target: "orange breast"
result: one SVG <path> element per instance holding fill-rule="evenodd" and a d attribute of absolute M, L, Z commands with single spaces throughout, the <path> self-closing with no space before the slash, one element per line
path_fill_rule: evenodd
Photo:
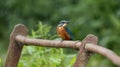
<path fill-rule="evenodd" d="M 57 27 L 57 33 L 62 39 L 66 40 L 70 40 L 70 36 L 69 35 L 66 31 L 64 27 Z"/>

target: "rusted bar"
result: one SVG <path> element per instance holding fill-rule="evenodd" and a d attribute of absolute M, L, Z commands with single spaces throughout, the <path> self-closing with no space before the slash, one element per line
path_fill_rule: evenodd
<path fill-rule="evenodd" d="M 76 43 L 76 41 L 62 41 L 52 40 L 36 39 L 25 37 L 27 35 L 27 31 L 28 31 L 26 27 L 23 25 L 19 24 L 17 25 L 16 25 L 12 33 L 11 34 L 10 38 L 10 42 L 7 55 L 6 60 L 4 66 L 5 67 L 17 67 L 18 62 L 20 57 L 21 51 L 24 44 L 26 45 L 37 46 L 51 47 L 64 48 L 68 48 L 81 49 L 80 47 L 82 43 L 81 41 L 80 43 L 80 41 Z M 88 51 L 94 52 L 104 56 L 108 58 L 110 60 L 115 64 L 119 66 L 120 66 L 120 57 L 112 51 L 108 49 L 95 44 L 89 43 L 88 42 L 85 46 L 85 49 Z"/>
<path fill-rule="evenodd" d="M 17 35 L 16 38 L 17 41 L 22 43 L 26 45 L 37 46 L 50 47 L 54 47 L 63 48 L 67 48 L 65 47 L 70 48 L 80 49 L 79 48 L 79 47 L 81 43 L 81 42 L 76 43 L 76 41 L 69 41 L 65 40 L 67 41 L 63 40 L 65 41 L 55 40 L 49 40 L 39 39 L 35 39 L 26 37 L 19 35 Z M 73 46 L 73 44 L 74 44 L 74 45 Z"/>
<path fill-rule="evenodd" d="M 120 66 L 120 56 L 117 55 L 117 54 L 110 50 L 106 48 L 96 45 L 95 45 L 88 43 L 87 45 L 86 43 L 85 49 L 86 47 L 88 51 L 89 50 L 95 53 L 97 53 L 107 58 L 113 62 L 115 64 L 119 66 Z"/>
<path fill-rule="evenodd" d="M 75 62 L 73 67 L 86 67 L 89 59 L 91 57 L 92 53 L 92 52 L 86 50 L 85 47 L 86 43 L 88 43 L 97 44 L 98 38 L 95 36 L 91 34 L 90 34 L 86 36 L 84 40 L 83 38 L 83 40 L 80 47 L 78 48 L 80 48 L 78 52 L 77 58 Z"/>
<path fill-rule="evenodd" d="M 23 45 L 20 45 L 20 43 L 17 43 L 15 39 L 16 35 L 21 35 L 26 36 L 27 35 L 27 31 L 28 31 L 26 27 L 23 25 L 20 24 L 16 25 L 10 36 L 10 41 L 7 54 L 6 60 L 4 66 L 5 67 L 17 67 L 18 63 L 21 53 Z"/>
<path fill-rule="evenodd" d="M 19 35 L 17 35 L 16 38 L 17 41 L 25 44 L 26 45 L 38 46 L 51 47 L 66 48 L 70 48 L 79 49 L 79 48 L 81 44 L 80 40 L 77 44 L 76 41 L 61 41 L 63 42 L 55 40 L 51 40 L 37 39 L 30 38 Z M 85 45 L 85 49 L 89 51 L 97 53 L 104 56 L 110 60 L 115 64 L 119 66 L 120 66 L 120 57 L 112 51 L 108 49 L 101 46 L 94 44 L 88 43 Z"/>

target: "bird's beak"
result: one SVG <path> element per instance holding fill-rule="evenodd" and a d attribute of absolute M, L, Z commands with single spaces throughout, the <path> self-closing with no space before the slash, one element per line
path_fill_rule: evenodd
<path fill-rule="evenodd" d="M 70 21 L 66 21 L 66 24 L 70 23 L 68 22 Z"/>

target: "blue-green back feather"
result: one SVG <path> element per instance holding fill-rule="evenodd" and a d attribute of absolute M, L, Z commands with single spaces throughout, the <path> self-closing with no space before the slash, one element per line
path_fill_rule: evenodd
<path fill-rule="evenodd" d="M 70 29 L 66 27 L 65 28 L 65 29 L 70 36 L 71 40 L 73 40 L 73 38 L 74 38 L 72 33 Z"/>

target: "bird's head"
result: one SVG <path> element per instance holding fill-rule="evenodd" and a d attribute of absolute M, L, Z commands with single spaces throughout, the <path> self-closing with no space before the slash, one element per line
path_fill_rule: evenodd
<path fill-rule="evenodd" d="M 58 26 L 60 27 L 64 26 L 62 27 L 66 27 L 69 22 L 70 21 L 68 21 L 63 20 L 59 22 Z"/>

